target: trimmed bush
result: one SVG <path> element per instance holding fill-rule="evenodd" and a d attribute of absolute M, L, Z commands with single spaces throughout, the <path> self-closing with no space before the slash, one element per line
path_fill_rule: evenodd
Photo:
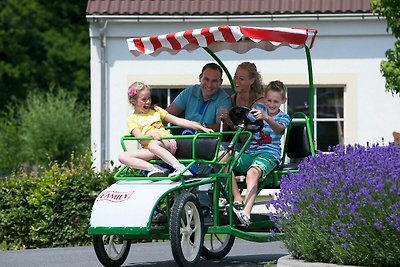
<path fill-rule="evenodd" d="M 371 147 L 355 146 L 335 147 L 332 153 L 327 154 L 319 153 L 302 161 L 299 167 L 300 172 L 282 178 L 280 192 L 275 200 L 270 201 L 267 205 L 272 204 L 278 211 L 280 215 L 276 219 L 277 224 L 285 234 L 284 243 L 293 257 L 312 262 L 331 262 L 339 264 L 370 266 L 398 266 L 400 259 L 400 147 L 375 145 Z"/>
<path fill-rule="evenodd" d="M 1 181 L 0 216 L 0 240 L 5 241 L 7 249 L 41 248 L 46 247 L 57 247 L 87 245 L 91 243 L 91 239 L 87 234 L 92 206 L 97 195 L 113 182 L 113 173 L 109 171 L 98 173 L 93 170 L 89 152 L 60 165 L 53 163 L 45 170 L 40 170 L 41 176 L 21 172 Z"/>

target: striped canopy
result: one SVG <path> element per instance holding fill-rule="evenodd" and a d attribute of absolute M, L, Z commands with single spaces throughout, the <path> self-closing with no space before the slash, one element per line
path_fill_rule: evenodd
<path fill-rule="evenodd" d="M 131 38 L 127 39 L 129 49 L 134 55 L 147 54 L 155 56 L 164 51 L 175 54 L 182 50 L 191 51 L 201 47 L 208 47 L 211 51 L 216 52 L 223 50 L 230 50 L 241 54 L 255 48 L 271 51 L 276 49 L 281 46 L 288 46 L 295 49 L 303 48 L 305 46 L 312 48 L 317 30 L 312 28 L 289 28 L 277 27 L 273 28 L 261 27 L 233 26 L 218 26 L 214 27 L 204 28 L 154 36 Z"/>

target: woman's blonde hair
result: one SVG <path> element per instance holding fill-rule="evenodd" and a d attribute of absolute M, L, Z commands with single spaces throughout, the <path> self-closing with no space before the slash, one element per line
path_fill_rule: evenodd
<path fill-rule="evenodd" d="M 264 93 L 264 87 L 262 83 L 262 78 L 260 74 L 257 69 L 256 65 L 254 63 L 248 62 L 241 62 L 243 63 L 239 64 L 237 68 L 241 68 L 247 70 L 251 79 L 254 79 L 254 83 L 250 86 L 251 90 L 252 91 L 257 95 L 263 95 Z"/>

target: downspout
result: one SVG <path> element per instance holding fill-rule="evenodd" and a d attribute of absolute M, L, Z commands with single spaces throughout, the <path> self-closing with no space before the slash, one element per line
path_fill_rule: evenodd
<path fill-rule="evenodd" d="M 101 110 L 100 127 L 100 171 L 104 170 L 106 167 L 106 159 L 108 158 L 109 150 L 109 134 L 108 130 L 109 126 L 108 105 L 108 100 L 107 79 L 106 74 L 107 76 L 106 67 L 107 63 L 106 58 L 106 31 L 108 20 L 100 20 L 100 27 L 99 31 L 100 45 L 100 67 L 101 65 L 100 74 L 101 83 L 100 86 L 100 98 L 101 103 L 100 106 Z"/>

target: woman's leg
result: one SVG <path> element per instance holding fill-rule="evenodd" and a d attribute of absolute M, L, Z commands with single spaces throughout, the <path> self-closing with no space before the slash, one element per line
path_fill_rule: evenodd
<path fill-rule="evenodd" d="M 233 173 L 232 176 L 232 187 L 233 201 L 236 201 L 240 203 L 242 202 L 242 197 L 237 184 L 237 180 L 235 175 Z"/>
<path fill-rule="evenodd" d="M 235 201 L 242 202 L 242 198 L 237 184 L 236 176 L 232 173 L 232 187 L 233 201 Z M 226 162 L 231 155 L 232 154 L 231 150 L 224 155 L 220 161 L 222 162 Z M 228 169 L 229 166 L 226 166 L 224 170 L 224 173 L 227 173 Z M 224 151 L 220 151 L 219 153 L 219 157 L 221 157 L 224 153 Z"/>

